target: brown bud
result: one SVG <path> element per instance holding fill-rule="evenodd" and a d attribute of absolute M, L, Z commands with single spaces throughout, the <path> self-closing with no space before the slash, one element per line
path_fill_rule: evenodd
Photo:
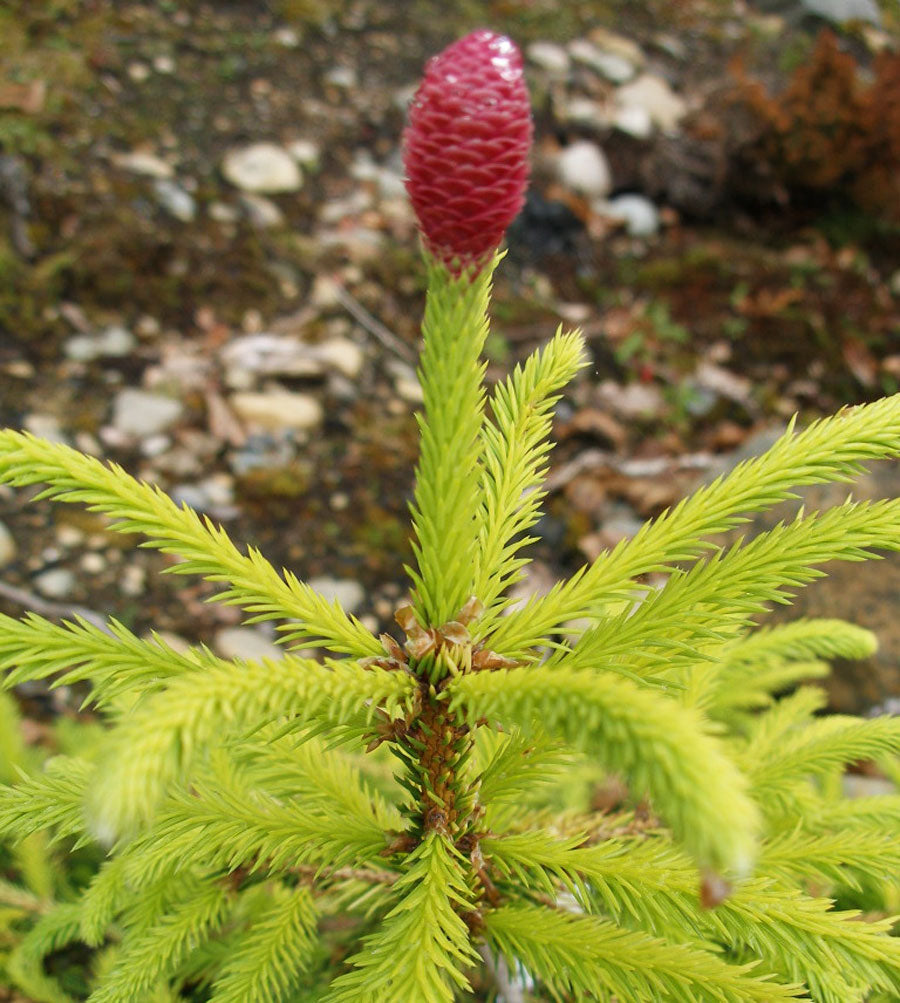
<path fill-rule="evenodd" d="M 448 643 L 461 646 L 471 644 L 471 637 L 465 625 L 458 621 L 449 621 L 440 627 L 438 632 Z"/>
<path fill-rule="evenodd" d="M 700 887 L 700 901 L 702 906 L 707 909 L 712 909 L 724 902 L 733 892 L 733 886 L 719 874 L 711 871 L 705 871 L 702 876 Z"/>
<path fill-rule="evenodd" d="M 411 604 L 406 603 L 398 607 L 395 613 L 395 620 L 409 637 L 424 630 L 419 623 L 414 610 Z"/>
<path fill-rule="evenodd" d="M 420 628 L 419 632 L 410 635 L 409 639 L 405 645 L 406 650 L 412 658 L 419 660 L 436 648 L 436 639 L 431 631 L 425 631 Z"/>
<path fill-rule="evenodd" d="M 489 650 L 483 649 L 474 654 L 472 660 L 472 667 L 476 670 L 493 670 L 505 668 L 515 668 L 520 664 L 517 660 L 505 657 Z"/>
<path fill-rule="evenodd" d="M 387 653 L 391 658 L 401 662 L 406 662 L 405 654 L 402 648 L 396 640 L 390 634 L 384 633 L 379 636 L 379 640 Z"/>
<path fill-rule="evenodd" d="M 473 595 L 469 597 L 455 619 L 465 625 L 468 625 L 471 621 L 480 617 L 484 610 L 484 605 L 478 597 Z"/>

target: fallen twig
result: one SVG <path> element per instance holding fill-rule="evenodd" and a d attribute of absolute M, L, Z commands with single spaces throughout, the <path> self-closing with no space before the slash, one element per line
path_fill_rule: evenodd
<path fill-rule="evenodd" d="M 336 295 L 339 302 L 363 328 L 371 334 L 385 347 L 411 365 L 416 360 L 413 351 L 395 334 L 362 306 L 342 284 L 335 282 Z"/>
<path fill-rule="evenodd" d="M 78 605 L 55 602 L 43 599 L 35 594 L 7 583 L 0 580 L 0 596 L 18 605 L 25 607 L 34 612 L 45 616 L 62 619 L 81 618 L 105 633 L 111 634 L 105 617 L 89 608 Z"/>

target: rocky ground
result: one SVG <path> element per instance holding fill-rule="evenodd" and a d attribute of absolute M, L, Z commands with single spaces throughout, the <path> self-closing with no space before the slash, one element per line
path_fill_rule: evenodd
<path fill-rule="evenodd" d="M 562 324 L 584 328 L 594 362 L 559 404 L 550 492 L 531 587 L 569 572 L 743 454 L 761 448 L 795 411 L 803 420 L 898 389 L 900 379 L 900 230 L 891 187 L 878 207 L 869 166 L 850 163 L 826 183 L 792 149 L 753 96 L 786 94 L 814 60 L 849 58 L 859 92 L 890 93 L 898 21 L 868 0 L 579 2 L 500 0 L 444 5 L 428 2 L 114 3 L 110 0 L 5 0 L 0 18 L 0 425 L 23 427 L 115 461 L 223 523 L 236 540 L 255 546 L 382 630 L 403 592 L 418 386 L 414 367 L 424 288 L 415 228 L 403 191 L 399 149 L 405 107 L 426 57 L 473 27 L 487 25 L 516 37 L 526 52 L 536 123 L 534 182 L 528 206 L 512 230 L 494 301 L 489 376 L 498 376 Z M 236 611 L 205 603 L 213 588 L 159 576 L 168 561 L 107 532 L 102 521 L 72 506 L 51 509 L 0 487 L 0 609 L 18 614 L 29 603 L 54 614 L 81 607 L 235 654 L 268 653 L 273 640 L 264 628 L 240 628 Z M 863 711 L 900 694 L 900 640 L 895 623 L 900 570 L 897 561 L 842 569 L 836 587 L 809 589 L 808 611 L 854 617 L 882 632 L 884 651 L 864 675 L 843 670 L 832 692 L 837 706 Z M 895 144 L 861 135 L 900 178 L 900 116 Z M 897 465 L 867 481 L 866 492 L 897 494 Z M 816 48 L 828 27 L 838 32 L 838 58 Z"/>

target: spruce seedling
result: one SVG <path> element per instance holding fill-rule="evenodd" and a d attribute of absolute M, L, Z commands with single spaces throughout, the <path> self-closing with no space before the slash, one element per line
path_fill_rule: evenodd
<path fill-rule="evenodd" d="M 449 1003 L 453 1000 L 765 1001 L 800 999 L 831 1003 L 898 998 L 900 950 L 888 913 L 900 890 L 900 795 L 844 800 L 840 781 L 847 763 L 874 759 L 895 770 L 900 720 L 817 715 L 823 694 L 804 682 L 827 672 L 827 658 L 871 654 L 872 634 L 837 620 L 811 620 L 759 630 L 750 625 L 773 602 L 785 602 L 833 559 L 860 560 L 900 546 L 900 501 L 854 502 L 808 514 L 724 550 L 709 540 L 810 484 L 851 481 L 867 461 L 900 455 L 900 395 L 848 410 L 786 433 L 767 454 L 738 465 L 542 596 L 513 606 L 506 589 L 520 578 L 541 506 L 553 405 L 585 360 L 579 334 L 560 332 L 487 393 L 481 359 L 497 245 L 523 198 L 531 124 L 519 53 L 508 39 L 480 30 L 435 57 L 413 102 L 405 143 L 408 188 L 423 231 L 429 286 L 423 327 L 421 445 L 412 510 L 411 597 L 396 613 L 403 636 L 374 636 L 359 620 L 155 487 L 68 447 L 10 430 L 0 432 L 0 481 L 108 515 L 114 528 L 181 560 L 170 571 L 223 584 L 218 599 L 279 627 L 287 650 L 282 660 L 225 660 L 202 646 L 178 652 L 157 635 L 144 641 L 113 619 L 107 633 L 86 622 L 0 617 L 0 663 L 8 688 L 30 680 L 91 684 L 88 700 L 110 721 L 94 755 L 58 757 L 0 788 L 0 836 L 17 845 L 47 831 L 63 851 L 92 842 L 107 847 L 106 859 L 86 887 L 75 882 L 26 925 L 6 967 L 8 979 L 38 1001 L 71 999 L 40 966 L 40 959 L 77 941 L 93 949 L 90 1003 L 191 1000 L 219 1003 Z M 602 777 L 619 777 L 629 792 L 593 810 L 583 792 Z M 645 596 L 643 575 L 668 576 Z"/>

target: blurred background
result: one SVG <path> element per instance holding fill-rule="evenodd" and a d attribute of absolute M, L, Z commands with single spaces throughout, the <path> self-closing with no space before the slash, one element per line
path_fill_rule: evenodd
<path fill-rule="evenodd" d="M 255 546 L 382 630 L 402 597 L 419 391 L 414 369 L 425 284 L 417 237 L 403 189 L 400 144 L 406 106 L 427 58 L 476 26 L 505 32 L 524 49 L 536 127 L 532 188 L 497 279 L 488 376 L 495 379 L 563 325 L 583 328 L 593 361 L 559 404 L 546 511 L 526 589 L 541 589 L 616 542 L 698 484 L 768 446 L 797 411 L 802 421 L 898 390 L 900 377 L 900 14 L 897 5 L 867 0 L 476 0 L 201 2 L 102 0 L 0 0 L 0 425 L 22 427 L 117 462 L 221 522 L 238 542 Z M 0 610 L 115 615 L 139 633 L 156 626 L 174 643 L 204 640 L 225 655 L 260 655 L 275 649 L 265 628 L 241 628 L 236 611 L 205 604 L 212 586 L 158 576 L 168 561 L 106 531 L 103 521 L 77 508 L 32 505 L 29 493 L 0 489 Z M 802 595 L 800 612 L 851 617 L 879 632 L 883 650 L 868 666 L 842 666 L 831 686 L 832 706 L 856 712 L 894 706 L 900 694 L 900 563 L 894 558 L 880 564 L 846 565 Z M 873 471 L 856 492 L 861 498 L 900 493 L 897 464 Z M 808 506 L 843 500 L 843 491 L 809 493 Z"/>

